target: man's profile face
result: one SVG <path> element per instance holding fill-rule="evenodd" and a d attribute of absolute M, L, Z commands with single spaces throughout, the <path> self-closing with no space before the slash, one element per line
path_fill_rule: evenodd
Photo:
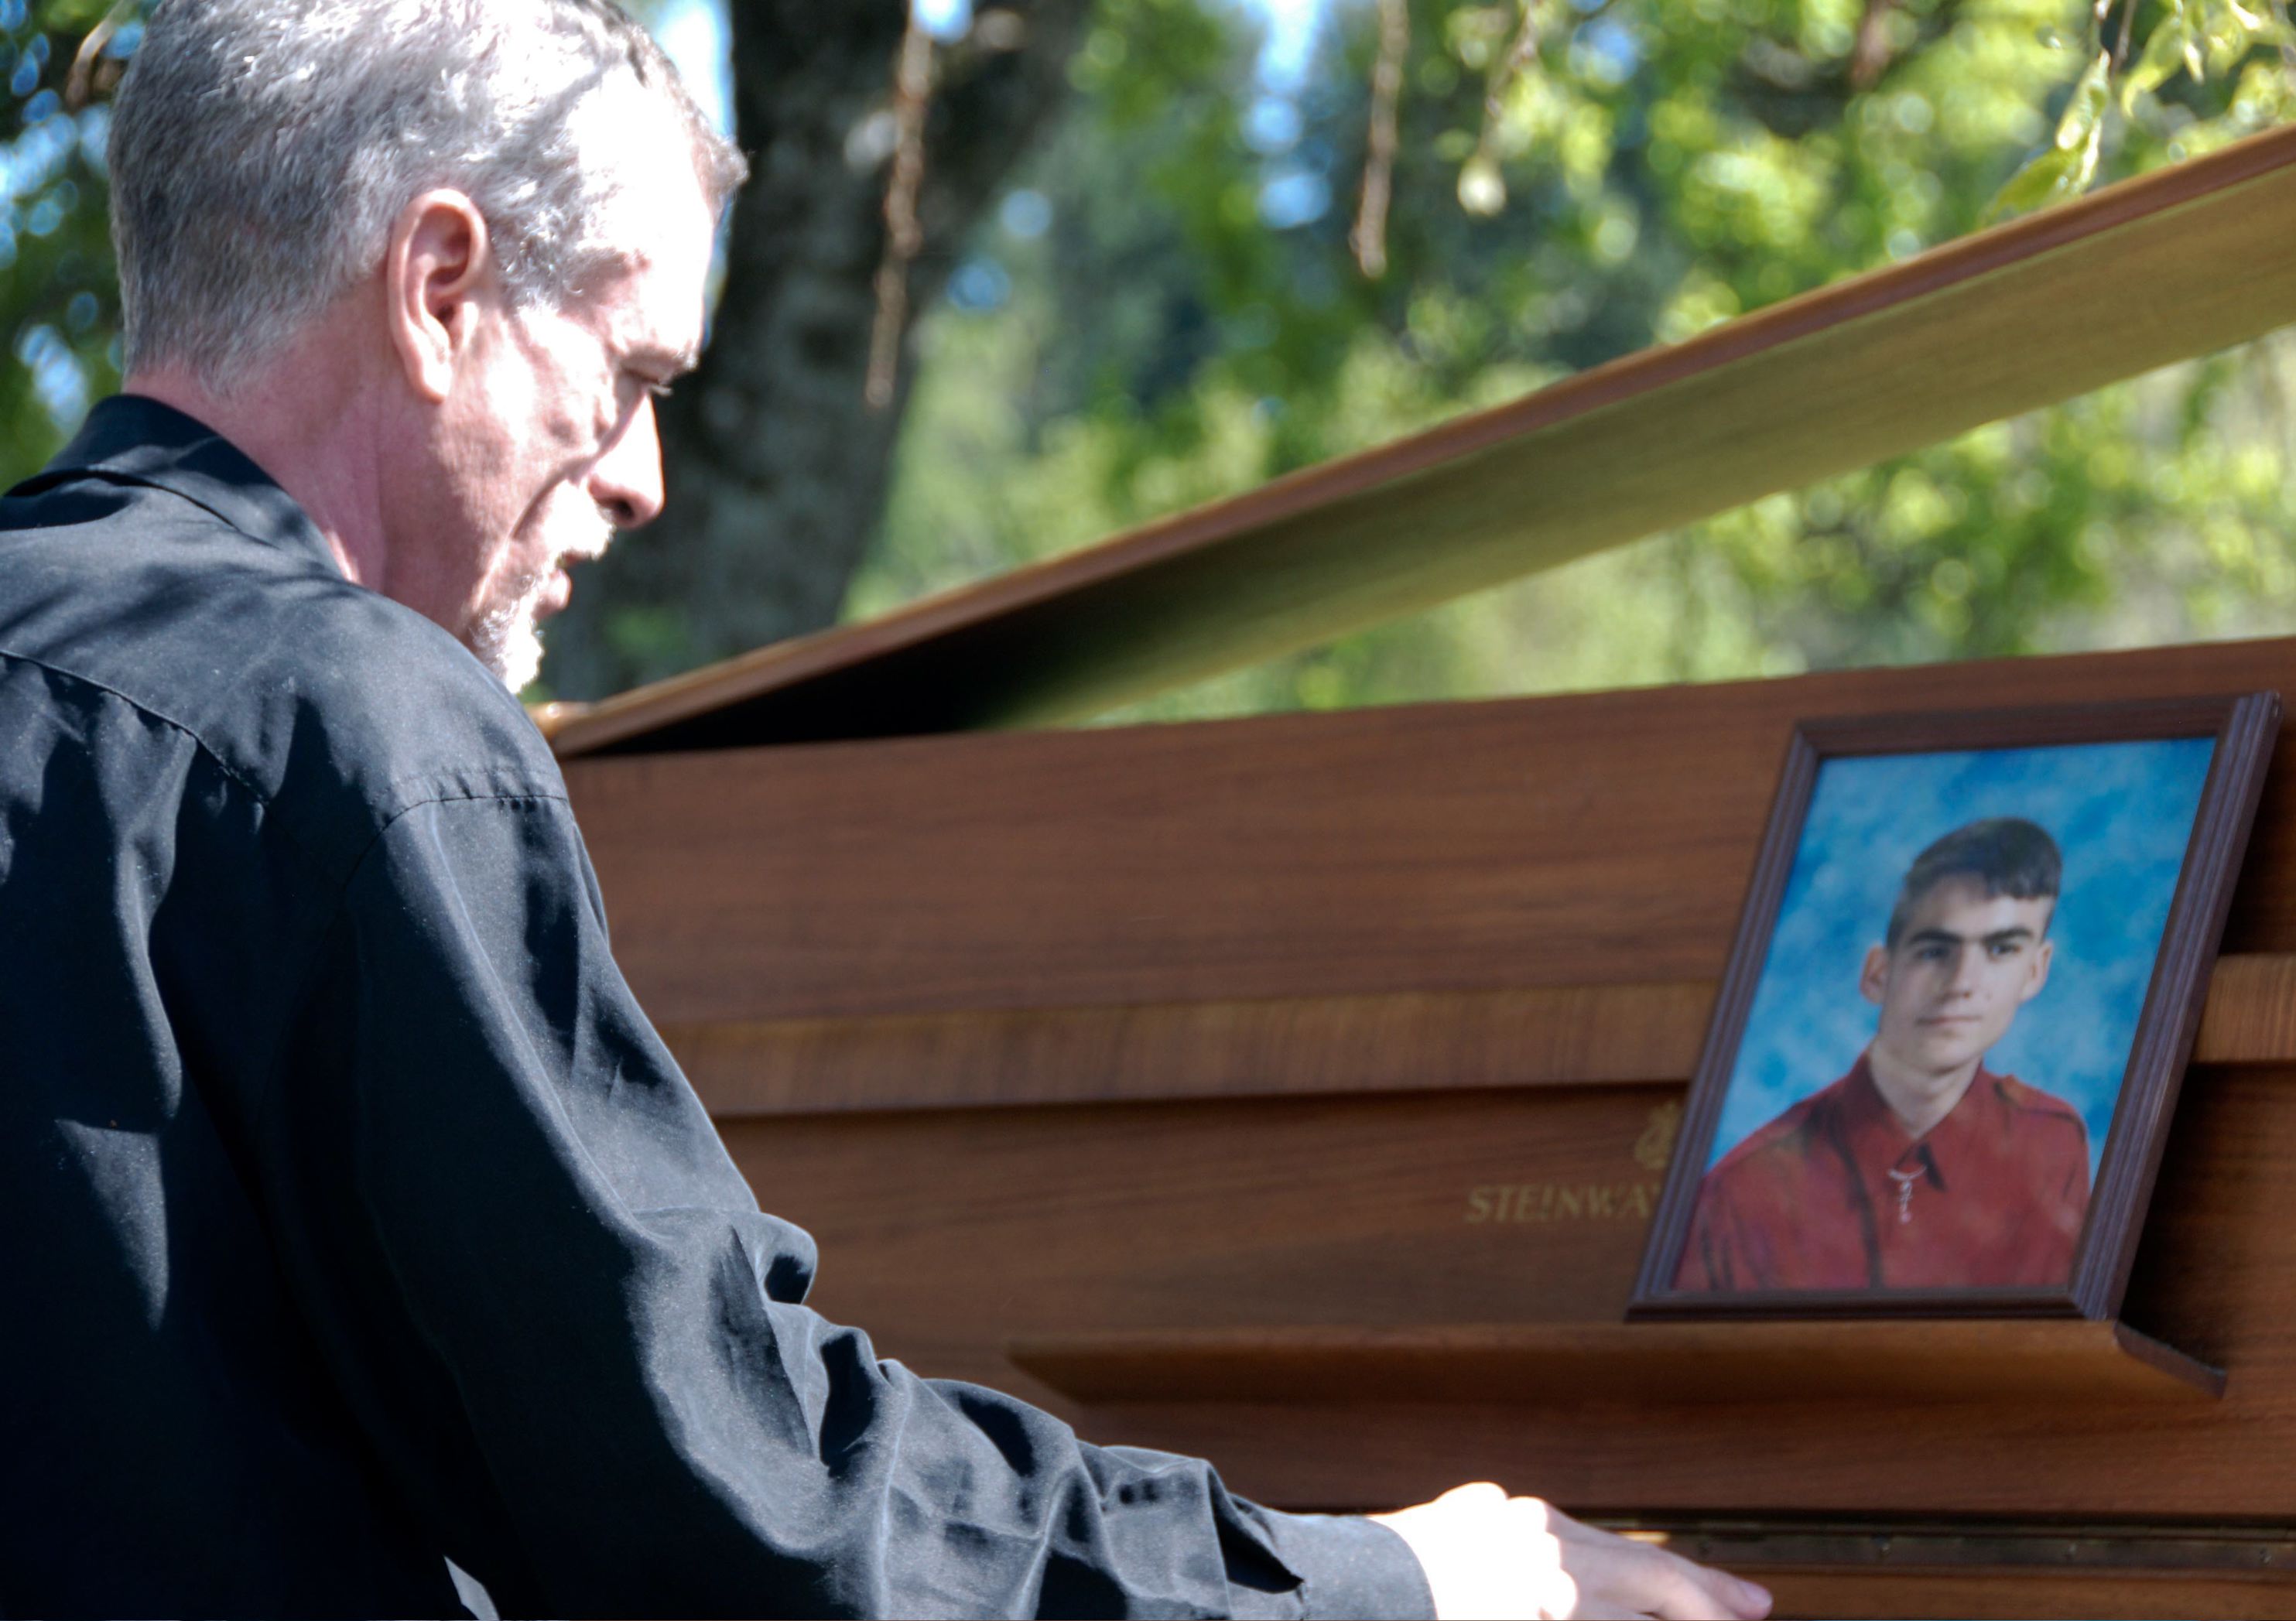
<path fill-rule="evenodd" d="M 2055 905 L 2053 897 L 2028 899 L 1990 895 L 1977 879 L 1954 876 L 1931 888 L 1913 907 L 1897 945 L 1874 946 L 1866 956 L 1860 982 L 1861 994 L 1882 1008 L 1874 1043 L 1903 1069 L 1942 1077 L 1978 1060 L 2006 1032 L 2018 1010 L 2045 986 L 2054 946 L 2046 935 Z"/>
<path fill-rule="evenodd" d="M 469 380 L 444 405 L 431 442 L 436 484 L 422 509 L 430 533 L 411 536 L 420 577 L 393 583 L 389 593 L 440 620 L 514 691 L 532 681 L 540 663 L 537 620 L 566 606 L 570 589 L 566 565 L 601 554 L 616 529 L 650 521 L 663 503 L 654 393 L 692 365 L 700 348 L 715 221 L 681 131 L 667 112 L 624 124 L 605 162 L 619 171 L 624 182 L 599 212 L 598 233 L 619 250 L 611 266 L 590 274 L 562 306 L 492 307 L 476 322 Z"/>

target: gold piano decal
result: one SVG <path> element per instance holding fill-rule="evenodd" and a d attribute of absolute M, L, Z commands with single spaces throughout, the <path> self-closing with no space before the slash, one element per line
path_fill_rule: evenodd
<path fill-rule="evenodd" d="M 1480 1185 L 1468 1189 L 1464 1219 L 1466 1224 L 1566 1222 L 1586 1220 L 1650 1220 L 1661 1184 L 1654 1178 L 1607 1183 L 1540 1182 Z M 1682 1110 L 1679 1102 L 1667 1102 L 1652 1109 L 1646 1126 L 1631 1150 L 1635 1163 L 1647 1171 L 1663 1172 L 1680 1126 Z"/>

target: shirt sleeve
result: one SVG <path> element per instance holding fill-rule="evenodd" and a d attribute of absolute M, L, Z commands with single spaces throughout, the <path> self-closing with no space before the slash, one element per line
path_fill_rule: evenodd
<path fill-rule="evenodd" d="M 1401 1538 L 1365 1519 L 1279 1514 L 1234 1497 L 1202 1461 L 1084 1443 L 1052 1415 L 984 1388 L 919 1378 L 803 1306 L 816 1257 L 803 1231 L 763 1213 L 612 963 L 594 880 L 563 801 L 484 798 L 420 803 L 394 819 L 359 864 L 311 970 L 311 990 L 282 1068 L 267 1161 L 285 1265 L 326 1362 L 402 1499 L 454 1560 L 483 1580 L 504 1613 L 1288 1616 L 1431 1615 L 1424 1576 Z"/>
<path fill-rule="evenodd" d="M 1680 1292 L 1726 1291 L 1737 1287 L 1734 1211 L 1728 1208 L 1727 1192 L 1710 1170 L 1702 1182 L 1672 1288 Z"/>

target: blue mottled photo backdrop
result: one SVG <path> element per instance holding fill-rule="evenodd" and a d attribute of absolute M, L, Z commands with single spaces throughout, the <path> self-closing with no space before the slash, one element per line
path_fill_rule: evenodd
<path fill-rule="evenodd" d="M 1940 836 L 1978 818 L 2015 815 L 2034 821 L 2055 837 L 2063 856 L 2062 891 L 2050 931 L 2056 946 L 2048 982 L 1985 1060 L 1987 1067 L 2054 1093 L 2081 1111 L 2088 1126 L 2094 1180 L 2215 745 L 2207 738 L 1828 759 L 1821 766 L 1708 1160 L 1709 1167 L 1754 1129 L 1845 1074 L 1873 1036 L 1877 1011 L 1857 991 L 1866 952 L 1882 940 L 1903 875 L 1917 854 Z"/>

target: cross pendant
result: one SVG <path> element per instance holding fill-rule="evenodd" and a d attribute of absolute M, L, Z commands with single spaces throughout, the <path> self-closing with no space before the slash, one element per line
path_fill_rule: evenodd
<path fill-rule="evenodd" d="M 1901 1224 L 1908 1224 L 1911 1219 L 1910 1206 L 1914 1188 L 1920 1176 L 1920 1172 L 1902 1172 L 1892 1169 L 1886 1173 L 1895 1185 L 1898 1197 L 1898 1218 Z"/>

